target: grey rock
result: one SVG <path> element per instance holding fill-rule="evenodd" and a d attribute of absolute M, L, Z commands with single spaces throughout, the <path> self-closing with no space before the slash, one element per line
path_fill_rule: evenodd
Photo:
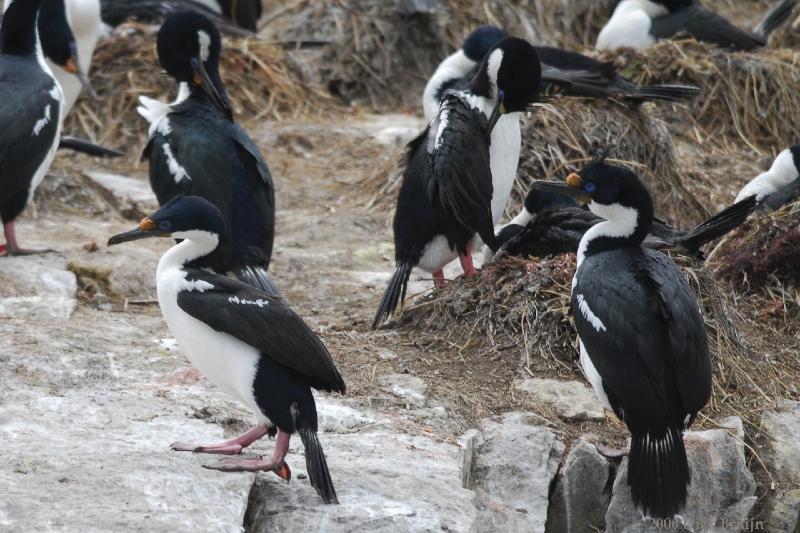
<path fill-rule="evenodd" d="M 473 531 L 504 531 L 517 532 L 544 531 L 547 516 L 550 484 L 557 473 L 565 448 L 558 436 L 547 428 L 537 425 L 539 418 L 526 413 L 507 413 L 501 420 L 487 419 L 480 424 L 480 432 L 472 434 L 466 438 L 465 456 L 468 447 L 472 452 L 472 457 L 462 459 L 462 465 L 470 470 L 461 476 L 475 492 L 475 505 L 479 511 Z"/>
<path fill-rule="evenodd" d="M 593 390 L 579 381 L 564 381 L 552 379 L 528 378 L 517 384 L 514 387 L 533 396 L 536 401 L 552 405 L 561 417 L 568 420 L 603 420 L 606 416 Z"/>
<path fill-rule="evenodd" d="M 756 501 L 755 493 L 756 485 L 753 476 L 747 467 L 741 437 L 743 430 L 741 421 L 737 416 L 725 420 L 727 429 L 718 429 L 696 432 L 687 432 L 684 438 L 692 479 L 689 487 L 686 507 L 679 515 L 665 523 L 643 517 L 641 511 L 634 508 L 627 482 L 627 458 L 623 459 L 614 482 L 612 499 L 606 514 L 606 532 L 611 533 L 654 533 L 668 528 L 675 531 L 704 532 L 708 531 L 738 533 Z"/>
<path fill-rule="evenodd" d="M 306 480 L 299 479 L 287 484 L 273 475 L 258 476 L 245 526 L 253 533 L 264 533 L 276 531 L 324 531 L 333 533 L 359 531 L 395 532 L 402 531 L 468 531 L 475 519 L 476 511 L 472 503 L 473 493 L 460 487 L 459 447 L 430 437 L 407 434 L 394 426 L 394 420 L 375 413 L 364 413 L 374 423 L 346 433 L 325 433 L 320 435 L 340 505 L 324 505 Z M 300 439 L 292 439 L 288 460 L 296 479 L 305 474 Z M 317 398 L 323 412 L 343 412 L 337 399 Z"/>
<path fill-rule="evenodd" d="M 796 533 L 800 531 L 800 402 L 783 400 L 778 403 L 776 410 L 765 412 L 762 416 L 761 426 L 765 433 L 771 437 L 770 450 L 764 457 L 767 466 L 779 479 L 778 490 L 768 494 L 765 506 L 768 512 L 764 521 L 769 531 Z"/>
<path fill-rule="evenodd" d="M 109 173 L 100 171 L 89 171 L 84 174 L 95 183 L 111 192 L 118 200 L 122 200 L 151 209 L 157 208 L 158 204 L 157 200 L 148 182 L 144 180 Z"/>
<path fill-rule="evenodd" d="M 566 460 L 553 495 L 549 511 L 546 532 L 551 533 L 593 533 L 605 527 L 605 514 L 611 496 L 608 484 L 611 473 L 611 465 L 597 450 L 595 446 L 579 438 L 575 443 Z"/>
<path fill-rule="evenodd" d="M 393 394 L 407 401 L 409 405 L 416 407 L 423 407 L 426 403 L 426 398 L 425 393 L 427 389 L 427 384 L 421 379 L 415 376 L 404 374 L 389 374 L 380 378 L 379 382 L 390 389 Z"/>
<path fill-rule="evenodd" d="M 75 309 L 77 303 L 76 299 L 77 283 L 75 275 L 66 269 L 66 260 L 54 253 L 35 256 L 5 257 L 0 266 L 0 318 L 28 318 L 40 320 L 69 318 Z"/>

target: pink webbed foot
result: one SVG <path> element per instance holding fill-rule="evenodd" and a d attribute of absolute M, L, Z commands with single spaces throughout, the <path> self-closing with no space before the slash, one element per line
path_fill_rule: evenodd
<path fill-rule="evenodd" d="M 267 427 L 264 425 L 260 425 L 253 428 L 239 437 L 217 444 L 208 445 L 177 442 L 170 445 L 170 449 L 174 451 L 189 451 L 195 453 L 201 453 L 227 455 L 236 455 L 242 450 L 267 434 Z"/>
<path fill-rule="evenodd" d="M 617 459 L 623 457 L 628 456 L 630 452 L 630 448 L 627 447 L 623 448 L 615 448 L 603 445 L 604 444 L 594 444 L 598 452 L 605 457 L 611 459 Z"/>
<path fill-rule="evenodd" d="M 0 255 L 6 256 L 29 255 L 45 253 L 54 253 L 56 250 L 48 249 L 29 249 L 20 247 L 17 241 L 16 236 L 15 225 L 13 221 L 4 223 L 3 227 L 5 236 L 7 241 L 5 245 L 0 245 Z"/>
<path fill-rule="evenodd" d="M 213 464 L 203 465 L 204 468 L 225 472 L 248 472 L 271 471 L 286 481 L 290 481 L 291 477 L 291 471 L 287 463 L 282 460 L 277 464 L 272 461 L 268 461 L 260 456 L 255 457 L 233 457 L 223 459 Z"/>

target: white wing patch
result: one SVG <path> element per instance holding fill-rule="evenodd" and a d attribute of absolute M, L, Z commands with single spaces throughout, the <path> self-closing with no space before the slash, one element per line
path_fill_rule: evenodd
<path fill-rule="evenodd" d="M 576 299 L 578 303 L 579 309 L 584 318 L 589 321 L 596 331 L 606 331 L 606 328 L 601 319 L 594 314 L 585 300 L 582 294 L 577 294 Z"/>
<path fill-rule="evenodd" d="M 446 128 L 448 124 L 449 111 L 446 108 L 441 110 L 439 117 L 437 133 L 436 134 L 433 149 L 438 150 L 443 140 L 443 133 Z"/>
<path fill-rule="evenodd" d="M 208 290 L 213 290 L 215 286 L 203 280 L 194 280 L 192 281 L 186 281 L 184 288 L 189 291 L 197 291 L 202 293 Z"/>
<path fill-rule="evenodd" d="M 137 112 L 150 123 L 148 134 L 150 138 L 157 131 L 166 137 L 171 131 L 168 115 L 171 111 L 172 107 L 184 101 L 190 94 L 189 88 L 187 82 L 181 82 L 179 86 L 179 92 L 175 101 L 171 104 L 167 104 L 145 96 L 140 96 L 139 101 L 141 105 L 137 107 Z"/>
<path fill-rule="evenodd" d="M 39 119 L 34 125 L 33 130 L 33 135 L 38 136 L 44 128 L 51 120 L 51 106 L 49 104 L 45 106 L 43 118 Z"/>
<path fill-rule="evenodd" d="M 245 305 L 255 305 L 261 308 L 266 307 L 264 306 L 269 306 L 269 302 L 260 298 L 256 300 L 251 300 L 240 298 L 237 296 L 232 296 L 227 299 L 231 303 Z"/>
<path fill-rule="evenodd" d="M 166 141 L 163 145 L 163 149 L 167 162 L 169 170 L 173 176 L 175 183 L 178 183 L 185 178 L 185 179 L 192 180 L 185 168 L 176 160 L 169 144 Z"/>

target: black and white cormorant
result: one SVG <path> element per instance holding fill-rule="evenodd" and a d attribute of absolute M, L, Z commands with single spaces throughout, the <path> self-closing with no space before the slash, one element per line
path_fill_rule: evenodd
<path fill-rule="evenodd" d="M 65 102 L 61 119 L 62 123 L 72 108 L 83 88 L 95 99 L 96 95 L 87 76 L 92 56 L 100 31 L 99 0 L 42 0 L 38 22 L 38 28 L 44 55 L 48 65 L 62 88 Z M 124 153 L 101 146 L 84 139 L 62 135 L 59 144 L 59 148 L 64 148 L 99 157 L 121 157 Z M 73 33 L 73 25 L 79 33 Z"/>
<path fill-rule="evenodd" d="M 467 88 L 462 91 L 448 91 L 442 97 L 437 114 L 422 134 L 409 143 L 393 226 L 394 232 L 396 269 L 383 296 L 373 322 L 375 328 L 393 313 L 404 296 L 411 269 L 417 266 L 432 274 L 437 287 L 444 282 L 442 268 L 458 256 L 465 275 L 477 274 L 470 255 L 479 238 L 494 250 L 494 226 L 505 208 L 515 180 L 521 145 L 519 116 L 536 98 L 540 80 L 539 63 L 532 45 L 523 39 L 507 38 L 502 40 L 487 54 Z"/>
<path fill-rule="evenodd" d="M 258 419 L 258 425 L 240 437 L 215 445 L 173 443 L 172 450 L 227 455 L 234 455 L 265 435 L 277 436 L 272 458 L 230 457 L 206 467 L 223 471 L 272 471 L 288 481 L 292 474 L 285 460 L 291 435 L 298 432 L 305 449 L 306 464 L 311 484 L 327 503 L 337 503 L 337 497 L 318 436 L 317 411 L 311 389 L 344 393 L 345 385 L 327 349 L 302 319 L 280 299 L 241 282 L 194 266 L 198 260 L 213 253 L 225 232 L 225 222 L 220 212 L 213 204 L 199 197 L 184 196 L 175 199 L 141 221 L 137 229 L 111 237 L 109 245 L 150 237 L 172 237 L 181 241 L 166 252 L 159 262 L 156 274 L 158 301 L 171 333 L 192 364 L 210 381 L 248 407 Z"/>
<path fill-rule="evenodd" d="M 698 302 L 677 266 L 664 253 L 641 246 L 653 223 L 653 204 L 649 193 L 636 174 L 627 169 L 596 161 L 586 166 L 579 174 L 571 174 L 565 183 L 537 182 L 533 185 L 541 190 L 569 194 L 588 206 L 593 213 L 604 219 L 585 233 L 579 244 L 577 269 L 572 284 L 571 307 L 580 341 L 580 361 L 585 374 L 605 408 L 612 410 L 629 428 L 631 436 L 627 479 L 634 503 L 648 516 L 663 518 L 674 516 L 685 504 L 690 474 L 682 434 L 709 399 L 711 391 L 711 370 L 707 337 Z"/>
<path fill-rule="evenodd" d="M 700 89 L 693 86 L 673 84 L 639 86 L 617 73 L 616 66 L 611 62 L 600 61 L 576 52 L 545 46 L 534 46 L 541 64 L 541 93 L 583 97 L 606 98 L 616 98 L 634 101 L 645 101 L 658 100 L 672 102 L 688 101 L 698 94 Z M 442 61 L 426 85 L 423 95 L 423 110 L 427 120 L 432 119 L 436 112 L 439 100 L 446 90 L 464 88 L 474 74 L 474 70 L 493 45 L 509 35 L 503 30 L 493 26 L 485 25 L 477 28 L 466 38 L 461 48 Z"/>
<path fill-rule="evenodd" d="M 530 256 L 543 257 L 576 252 L 581 238 L 592 227 L 603 219 L 590 211 L 578 206 L 572 198 L 531 188 L 520 213 L 497 233 L 498 250 L 496 256 L 489 250 L 484 250 L 484 263 L 503 256 Z M 701 259 L 703 255 L 701 247 L 740 226 L 755 209 L 757 205 L 755 195 L 746 195 L 735 203 L 694 228 L 687 231 L 677 229 L 656 218 L 643 243 L 645 247 L 663 250 L 670 250 L 680 254 Z"/>
<path fill-rule="evenodd" d="M 752 50 L 766 45 L 770 34 L 788 19 L 797 0 L 780 0 L 756 27 L 753 31 L 738 28 L 721 15 L 706 8 L 697 0 L 622 0 L 616 7 L 611 17 L 599 34 L 596 45 L 597 49 L 633 48 L 638 49 L 647 48 L 660 39 L 676 38 L 687 34 L 699 41 L 706 42 L 734 50 Z"/>
<path fill-rule="evenodd" d="M 203 15 L 192 12 L 180 12 L 169 17 L 158 32 L 157 48 L 160 65 L 179 83 L 179 95 L 175 102 L 167 104 L 141 96 L 138 111 L 150 124 L 150 139 L 142 157 L 149 160 L 151 185 L 161 205 L 180 195 L 198 195 L 214 203 L 223 214 L 229 234 L 216 251 L 203 259 L 202 264 L 220 273 L 233 272 L 239 279 L 276 295 L 276 289 L 267 272 L 273 248 L 275 217 L 274 187 L 269 169 L 258 148 L 244 130 L 233 122 L 231 108 L 218 68 L 221 46 L 220 36 L 213 23 Z"/>
<path fill-rule="evenodd" d="M 0 254 L 14 255 L 35 252 L 19 247 L 15 231 L 15 220 L 22 212 L 49 168 L 58 146 L 63 99 L 61 88 L 48 67 L 43 56 L 36 26 L 37 14 L 41 0 L 13 0 L 6 3 L 0 27 L 0 137 L 0 210 L 6 242 L 0 246 Z"/>
<path fill-rule="evenodd" d="M 153 23 L 159 22 L 178 12 L 185 11 L 193 11 L 204 15 L 215 23 L 224 33 L 235 35 L 249 35 L 258 30 L 258 23 L 262 15 L 262 0 L 101 0 L 103 22 L 113 27 L 132 19 Z"/>
<path fill-rule="evenodd" d="M 775 210 L 800 198 L 800 145 L 794 145 L 784 150 L 777 156 L 769 170 L 757 176 L 742 188 L 737 196 L 736 201 L 751 195 L 755 195 L 760 208 L 768 210 Z"/>

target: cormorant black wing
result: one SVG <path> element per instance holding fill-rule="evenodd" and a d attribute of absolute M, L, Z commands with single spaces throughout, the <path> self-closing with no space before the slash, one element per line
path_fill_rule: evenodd
<path fill-rule="evenodd" d="M 312 387 L 319 390 L 345 392 L 345 384 L 325 346 L 298 315 L 279 299 L 236 280 L 198 269 L 187 269 L 186 281 L 205 282 L 213 287 L 205 290 L 183 291 L 178 294 L 178 305 L 183 311 L 217 331 L 228 334 L 260 351 L 263 357 L 267 357 L 293 370 L 307 379 Z"/>
<path fill-rule="evenodd" d="M 751 50 L 766 44 L 766 39 L 760 35 L 737 27 L 722 16 L 698 4 L 694 3 L 690 6 L 671 14 L 658 17 L 652 19 L 651 34 L 658 39 L 667 39 L 672 38 L 681 32 L 685 32 L 697 40 L 736 50 Z"/>
<path fill-rule="evenodd" d="M 706 334 L 696 298 L 679 271 L 668 257 L 656 251 L 637 248 L 597 254 L 586 259 L 577 271 L 577 282 L 572 295 L 572 307 L 577 330 L 594 366 L 600 375 L 613 406 L 622 419 L 628 419 L 633 412 L 640 416 L 665 418 L 670 398 L 677 393 L 686 412 L 694 413 L 704 405 L 710 392 L 710 367 Z"/>
<path fill-rule="evenodd" d="M 416 149 L 411 158 L 427 158 L 426 171 L 422 177 L 429 201 L 435 205 L 440 205 L 461 225 L 471 231 L 478 233 L 489 247 L 496 251 L 491 204 L 493 190 L 489 151 L 490 143 L 490 134 L 486 117 L 456 93 L 448 92 L 442 98 L 437 117 L 428 128 L 424 144 L 418 139 L 411 142 Z M 412 168 L 421 168 L 415 164 Z"/>

